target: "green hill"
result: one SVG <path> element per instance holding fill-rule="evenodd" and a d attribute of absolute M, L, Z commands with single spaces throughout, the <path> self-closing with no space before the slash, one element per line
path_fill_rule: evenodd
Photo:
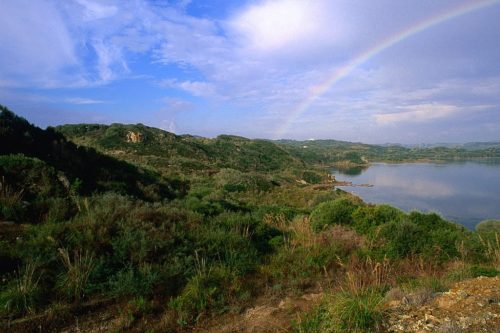
<path fill-rule="evenodd" d="M 16 115 L 4 107 L 0 105 L 0 155 L 2 155 L 2 164 L 0 168 L 4 183 L 9 184 L 14 174 L 19 175 L 22 170 L 29 168 L 39 173 L 44 173 L 46 177 L 52 177 L 52 184 L 61 183 L 68 191 L 71 189 L 83 194 L 98 192 L 110 191 L 137 196 L 146 199 L 174 198 L 176 191 L 180 190 L 180 184 L 164 180 L 156 173 L 139 168 L 133 165 L 98 152 L 95 149 L 76 145 L 72 142 L 66 139 L 64 135 L 51 128 L 44 130 L 29 123 L 24 119 Z M 41 178 L 40 174 L 32 177 Z M 23 181 L 19 178 L 17 182 Z M 37 168 L 32 167 L 37 164 Z"/>
<path fill-rule="evenodd" d="M 421 151 L 396 146 L 384 147 L 329 140 L 276 142 L 223 135 L 213 139 L 174 134 L 142 125 L 69 125 L 42 130 L 2 107 L 0 117 L 0 332 L 100 331 L 127 332 L 230 332 L 237 328 L 266 331 L 309 332 L 375 332 L 387 320 L 386 303 L 398 300 L 406 306 L 410 300 L 429 301 L 456 281 L 479 276 L 498 276 L 500 270 L 498 235 L 489 221 L 475 232 L 445 220 L 435 213 L 404 212 L 387 205 L 371 205 L 333 186 L 326 167 L 331 163 L 361 163 L 378 158 L 414 158 L 419 154 L 447 154 L 455 151 L 443 148 Z M 486 300 L 482 313 L 491 312 L 494 304 Z"/>
<path fill-rule="evenodd" d="M 78 144 L 92 147 L 100 151 L 138 164 L 151 166 L 164 171 L 176 170 L 183 173 L 199 170 L 230 168 L 245 172 L 256 171 L 264 172 L 284 170 L 290 168 L 303 166 L 303 162 L 299 159 L 290 155 L 285 149 L 269 141 L 263 140 L 252 140 L 236 136 L 222 135 L 212 139 L 203 138 L 186 135 L 179 136 L 165 131 L 140 124 L 132 125 L 115 124 L 109 125 L 82 125 L 67 125 L 56 127 L 56 130 Z"/>
<path fill-rule="evenodd" d="M 324 165 L 340 164 L 355 165 L 367 164 L 369 162 L 408 162 L 430 160 L 435 161 L 458 160 L 496 158 L 500 158 L 500 149 L 498 145 L 494 143 L 487 143 L 479 144 L 475 143 L 460 145 L 453 147 L 449 146 L 413 147 L 412 148 L 399 145 L 373 145 L 333 140 L 309 140 L 305 141 L 285 140 L 280 140 L 276 142 L 293 155 L 301 159 L 310 163 Z"/>

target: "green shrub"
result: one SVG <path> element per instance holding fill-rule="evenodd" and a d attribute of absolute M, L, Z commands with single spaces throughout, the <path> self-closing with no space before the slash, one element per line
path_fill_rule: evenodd
<path fill-rule="evenodd" d="M 224 266 L 214 266 L 212 267 L 205 267 L 199 270 L 197 274 L 190 279 L 182 291 L 180 295 L 171 301 L 170 305 L 177 313 L 179 324 L 184 325 L 194 324 L 204 312 L 210 311 L 217 313 L 225 312 L 230 301 L 242 292 L 240 281 L 236 274 L 228 268 Z"/>
<path fill-rule="evenodd" d="M 258 252 L 252 241 L 250 231 L 252 229 L 247 229 L 243 226 L 239 229 L 229 230 L 223 227 L 214 225 L 204 225 L 193 230 L 194 246 L 210 264 L 220 263 L 241 274 L 248 272 L 254 269 L 256 265 L 259 261 L 258 256 Z"/>
<path fill-rule="evenodd" d="M 472 266 L 469 270 L 470 270 L 471 277 L 477 277 L 481 276 L 490 277 L 495 277 L 499 275 L 500 275 L 500 271 L 495 268 L 491 267 Z"/>
<path fill-rule="evenodd" d="M 354 294 L 343 292 L 328 296 L 318 307 L 295 327 L 295 332 L 336 333 L 341 333 L 345 332 L 358 333 L 378 332 L 383 315 L 379 307 L 383 297 L 380 292 L 369 290 L 361 293 Z"/>
<path fill-rule="evenodd" d="M 335 224 L 345 224 L 349 225 L 353 222 L 352 214 L 357 207 L 357 206 L 351 199 L 347 198 L 340 198 L 333 201 L 329 201 L 319 204 L 312 212 L 310 217 L 311 219 L 311 224 L 314 230 L 318 231 L 322 230 L 325 226 Z"/>
<path fill-rule="evenodd" d="M 400 210 L 394 207 L 387 205 L 371 205 L 369 206 L 363 206 L 359 207 L 354 211 L 353 216 L 353 226 L 355 230 L 363 234 L 365 234 L 372 230 L 376 227 L 383 224 L 391 222 L 398 222 L 402 220 L 405 214 Z"/>
<path fill-rule="evenodd" d="M 227 234 L 233 233 L 251 242 L 247 246 L 251 246 L 261 254 L 268 253 L 273 249 L 269 242 L 275 237 L 282 235 L 282 232 L 269 224 L 263 222 L 263 218 L 256 217 L 257 214 L 238 213 L 232 212 L 225 212 L 212 219 L 210 228 L 221 228 L 225 229 Z M 237 249 L 237 243 L 234 248 Z M 255 250 L 249 250 L 252 252 Z"/>
<path fill-rule="evenodd" d="M 40 275 L 37 274 L 37 266 L 34 262 L 30 261 L 25 266 L 19 273 L 16 278 L 9 283 L 0 293 L 0 313 L 9 315 L 10 316 L 16 316 L 33 312 L 40 304 L 42 300 L 42 291 L 39 285 Z"/>
<path fill-rule="evenodd" d="M 25 200 L 31 200 L 36 197 L 41 197 L 58 196 L 66 193 L 63 180 L 65 175 L 58 175 L 55 169 L 38 158 L 28 157 L 21 154 L 16 155 L 0 155 L 0 177 L 2 192 L 8 187 L 16 191 L 22 191 Z"/>
<path fill-rule="evenodd" d="M 420 252 L 425 236 L 421 234 L 420 230 L 417 225 L 408 221 L 404 221 L 402 222 L 392 222 L 384 225 L 381 230 L 380 234 L 386 241 L 383 250 L 386 255 L 391 258 L 403 258 L 411 254 Z"/>
<path fill-rule="evenodd" d="M 325 177 L 321 174 L 317 172 L 307 170 L 305 171 L 304 171 L 302 175 L 302 179 L 311 184 L 317 184 L 322 183 Z"/>
<path fill-rule="evenodd" d="M 500 233 L 500 220 L 485 220 L 480 222 L 480 223 L 476 225 L 475 230 L 479 233 Z"/>
<path fill-rule="evenodd" d="M 74 201 L 67 197 L 53 197 L 45 199 L 39 199 L 32 203 L 30 209 L 34 209 L 40 211 L 43 216 L 41 222 L 61 222 L 66 221 L 70 219 L 75 216 L 77 212 L 77 208 Z"/>
<path fill-rule="evenodd" d="M 420 254 L 426 259 L 434 262 L 451 260 L 460 257 L 458 249 L 460 244 L 475 252 L 475 248 L 478 244 L 473 239 L 472 234 L 463 227 L 444 220 L 435 213 L 425 214 L 416 212 L 412 212 L 400 221 L 395 221 L 384 224 L 380 227 L 380 231 L 378 235 L 384 239 L 384 245 L 378 250 L 381 255 L 386 255 L 392 258 L 403 258 L 413 254 Z"/>
<path fill-rule="evenodd" d="M 59 248 L 59 253 L 63 264 L 66 270 L 59 276 L 58 283 L 58 289 L 62 291 L 69 299 L 77 301 L 84 297 L 89 283 L 89 278 L 91 275 L 95 265 L 93 256 L 88 252 L 75 251 L 71 257 L 67 249 L 63 249 Z"/>
<path fill-rule="evenodd" d="M 418 278 L 412 278 L 405 282 L 400 285 L 405 290 L 411 292 L 416 292 L 426 290 L 433 294 L 439 292 L 443 292 L 449 289 L 449 284 L 448 286 L 449 281 L 445 278 L 434 276 L 426 276 Z"/>
<path fill-rule="evenodd" d="M 337 266 L 339 256 L 342 256 L 344 251 L 339 244 L 334 243 L 330 244 L 319 244 L 310 247 L 300 246 L 293 247 L 283 246 L 277 249 L 276 253 L 271 256 L 268 263 L 261 267 L 261 272 L 266 275 L 272 284 L 281 286 L 298 293 L 314 285 L 314 282 L 325 278 L 325 273 L 329 272 Z"/>
<path fill-rule="evenodd" d="M 233 169 L 224 168 L 219 171 L 214 177 L 215 184 L 219 187 L 229 192 L 240 192 L 249 190 L 256 191 L 267 191 L 273 187 L 271 181 L 266 178 L 262 175 L 254 172 L 250 173 L 244 173 L 240 171 Z"/>
<path fill-rule="evenodd" d="M 141 267 L 129 267 L 119 271 L 115 275 L 110 277 L 108 281 L 108 286 L 107 293 L 114 297 L 131 296 L 129 295 L 138 296 L 148 296 L 153 294 L 154 288 L 159 281 L 159 274 L 155 267 L 148 265 Z"/>

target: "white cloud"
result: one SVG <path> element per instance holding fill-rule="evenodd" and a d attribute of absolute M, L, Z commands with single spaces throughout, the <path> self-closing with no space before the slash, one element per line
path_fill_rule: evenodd
<path fill-rule="evenodd" d="M 85 8 L 85 12 L 84 15 L 85 19 L 89 20 L 93 20 L 106 18 L 115 15 L 119 9 L 115 6 L 106 5 L 95 1 L 85 0 L 74 0 L 79 4 Z"/>
<path fill-rule="evenodd" d="M 67 103 L 79 105 L 101 104 L 106 103 L 105 101 L 93 99 L 77 97 L 72 97 L 74 98 L 68 98 L 65 100 Z"/>
<path fill-rule="evenodd" d="M 427 104 L 420 105 L 414 105 L 406 107 L 402 107 L 400 112 L 375 114 L 375 119 L 379 124 L 386 125 L 404 122 L 424 122 L 446 117 L 448 117 L 460 111 L 460 108 L 453 105 Z"/>
<path fill-rule="evenodd" d="M 195 96 L 200 96 L 209 97 L 215 95 L 215 86 L 211 83 L 199 81 L 180 81 L 173 79 L 160 80 L 159 85 L 166 88 L 173 88 L 182 90 L 190 93 Z"/>
<path fill-rule="evenodd" d="M 416 178 L 410 179 L 406 179 L 402 177 L 398 177 L 393 175 L 388 175 L 382 174 L 376 176 L 375 181 L 377 187 L 387 187 L 399 189 L 407 191 L 408 187 L 412 189 L 412 195 L 425 198 L 444 197 L 452 196 L 457 194 L 457 190 L 448 184 L 443 182 L 443 183 L 436 181 L 429 181 Z"/>
<path fill-rule="evenodd" d="M 303 48 L 305 43 L 309 46 L 313 42 L 330 44 L 342 37 L 341 23 L 332 10 L 331 2 L 323 1 L 280 0 L 276 1 L 267 1 L 252 5 L 230 20 L 228 24 L 229 28 L 233 30 L 232 33 L 243 38 L 238 43 L 245 44 L 245 48 L 266 52 L 286 47 Z"/>
<path fill-rule="evenodd" d="M 105 83 L 115 79 L 117 72 L 128 73 L 129 69 L 125 60 L 124 59 L 121 48 L 113 44 L 109 45 L 102 40 L 95 40 L 92 44 L 97 55 L 98 56 L 97 69 L 100 81 Z"/>
<path fill-rule="evenodd" d="M 0 10 L 3 16 L 3 28 L 0 32 L 0 87 L 76 87 L 108 84 L 115 80 L 140 76 L 147 83 L 156 82 L 167 88 L 179 89 L 205 99 L 207 105 L 224 104 L 230 109 L 253 110 L 256 120 L 266 131 L 271 132 L 305 101 L 310 99 L 337 70 L 347 63 L 386 38 L 448 6 L 452 1 L 416 5 L 388 0 L 373 2 L 359 2 L 347 0 L 257 0 L 244 7 L 230 11 L 230 15 L 219 19 L 189 15 L 189 0 L 161 2 L 142 0 L 28 0 L 0 1 Z M 404 54 L 412 57 L 397 57 L 397 52 L 389 56 L 391 49 L 376 54 L 318 97 L 290 128 L 288 135 L 300 132 L 309 138 L 311 130 L 325 137 L 334 131 L 348 133 L 351 129 L 369 124 L 373 133 L 390 124 L 406 127 L 413 123 L 431 124 L 438 120 L 448 121 L 461 114 L 478 110 L 484 104 L 499 105 L 500 80 L 496 77 L 487 79 L 475 69 L 475 58 L 461 67 L 427 67 L 427 57 L 422 67 L 415 67 L 422 51 L 421 44 L 411 44 L 416 35 L 403 42 Z M 147 71 L 134 73 L 147 59 L 165 68 L 157 73 Z M 172 109 L 183 108 L 182 104 L 170 103 Z M 494 50 L 484 56 L 496 59 Z M 471 34 L 482 30 L 471 27 Z M 454 39 L 447 38 L 445 43 L 455 43 Z M 440 45 L 425 45 L 428 50 Z M 492 76 L 500 73 L 487 73 Z"/>
<path fill-rule="evenodd" d="M 50 86 L 54 84 L 54 78 L 63 76 L 67 69 L 77 70 L 80 64 L 70 32 L 66 27 L 62 15 L 53 3 L 49 1 L 15 0 L 17 1 L 0 1 L 0 11 L 2 15 L 2 29 L 0 29 L 0 68 L 5 84 L 13 86 L 27 85 Z"/>
<path fill-rule="evenodd" d="M 165 130 L 176 134 L 178 130 L 177 125 L 177 114 L 182 114 L 194 110 L 195 106 L 194 104 L 190 102 L 183 99 L 170 97 L 165 97 L 158 101 L 162 104 L 160 111 L 156 112 L 152 121 L 151 124 L 153 126 L 159 127 Z"/>

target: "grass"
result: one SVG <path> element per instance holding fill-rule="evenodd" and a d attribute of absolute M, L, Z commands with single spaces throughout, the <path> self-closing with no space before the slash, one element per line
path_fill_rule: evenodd
<path fill-rule="evenodd" d="M 22 270 L 19 271 L 16 277 L 0 294 L 0 300 L 1 312 L 10 316 L 14 316 L 24 314 L 33 313 L 36 309 L 40 302 L 42 294 L 39 284 L 40 280 L 40 276 L 37 272 L 37 266 L 35 262 L 29 261 Z"/>
<path fill-rule="evenodd" d="M 95 263 L 93 255 L 86 251 L 75 251 L 72 258 L 67 249 L 59 248 L 59 254 L 62 262 L 66 270 L 59 276 L 58 287 L 70 300 L 78 301 L 85 297 L 85 292 L 88 285 L 90 276 L 95 266 Z"/>
<path fill-rule="evenodd" d="M 353 152 L 331 151 L 323 160 L 321 151 L 308 162 L 299 158 L 294 149 L 269 142 L 229 136 L 207 139 L 176 135 L 138 125 L 88 125 L 60 128 L 83 144 L 97 147 L 100 152 L 75 145 L 53 130 L 41 130 L 2 110 L 0 122 L 7 130 L 0 134 L 5 142 L 16 142 L 0 158 L 0 219 L 23 223 L 13 235 L 0 234 L 0 259 L 7 258 L 14 263 L 25 263 L 21 270 L 15 272 L 15 265 L 2 271 L 0 287 L 0 316 L 4 319 L 14 319 L 51 308 L 55 316 L 67 306 L 81 310 L 83 302 L 104 299 L 110 304 L 126 304 L 122 314 L 123 330 L 148 330 L 159 313 L 164 313 L 158 331 L 176 331 L 241 307 L 259 297 L 282 297 L 323 292 L 326 296 L 320 306 L 297 322 L 296 330 L 300 332 L 368 332 L 376 330 L 383 314 L 379 305 L 386 291 L 393 290 L 387 297 L 399 297 L 403 294 L 415 294 L 414 303 L 420 303 L 455 280 L 479 276 L 496 276 L 500 267 L 500 238 L 495 232 L 498 222 L 484 222 L 476 233 L 444 220 L 436 214 L 406 213 L 386 205 L 368 205 L 343 191 L 309 184 L 325 182 L 327 171 L 310 164 L 347 159 L 355 162 L 372 148 L 360 145 Z M 146 134 L 144 142 L 132 145 L 123 139 L 129 130 Z M 124 159 L 117 160 L 102 152 Z"/>
<path fill-rule="evenodd" d="M 295 324 L 295 332 L 300 333 L 336 333 L 345 332 L 360 333 L 377 332 L 383 317 L 383 313 L 380 306 L 383 299 L 381 293 L 375 290 L 367 290 L 355 294 L 347 292 L 341 292 L 326 296 L 322 303 L 311 313 L 306 316 Z"/>

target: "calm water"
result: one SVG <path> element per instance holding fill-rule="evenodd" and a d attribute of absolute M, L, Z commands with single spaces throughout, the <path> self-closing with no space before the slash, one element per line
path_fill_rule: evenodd
<path fill-rule="evenodd" d="M 413 210 L 438 212 L 445 218 L 462 224 L 472 229 L 480 221 L 486 219 L 500 219 L 500 163 L 488 163 L 467 162 L 461 163 L 433 164 L 429 163 L 387 164 L 380 163 L 371 165 L 368 169 L 332 170 L 338 180 L 350 181 L 354 184 L 370 184 L 374 187 L 340 187 L 361 197 L 364 201 L 372 203 L 387 203 L 407 211 Z"/>

